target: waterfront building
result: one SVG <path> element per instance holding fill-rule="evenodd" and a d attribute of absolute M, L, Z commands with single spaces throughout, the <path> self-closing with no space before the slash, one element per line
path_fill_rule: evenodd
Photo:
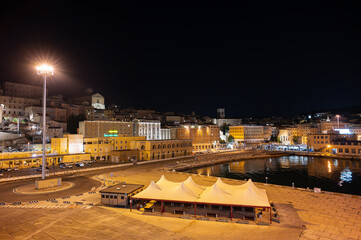
<path fill-rule="evenodd" d="M 91 154 L 91 158 L 93 159 L 104 160 L 109 160 L 112 151 L 132 150 L 131 149 L 131 141 L 138 141 L 145 140 L 145 137 L 135 137 L 120 136 L 116 137 L 111 137 L 89 138 L 84 138 L 84 152 L 89 153 Z"/>
<path fill-rule="evenodd" d="M 51 144 L 46 144 L 46 158 L 47 166 L 51 166 L 62 163 L 66 162 L 71 163 L 77 163 L 75 162 L 90 160 L 90 154 L 83 151 L 83 136 L 75 134 L 64 135 L 62 138 L 51 138 Z M 42 146 L 40 143 L 38 149 L 36 146 L 32 146 L 32 149 L 37 148 L 33 151 L 19 152 L 6 152 L 0 153 L 0 168 L 11 168 L 15 167 L 22 168 L 39 167 L 42 162 Z"/>
<path fill-rule="evenodd" d="M 189 124 L 183 124 L 182 126 L 171 128 L 171 139 L 192 139 L 193 150 L 195 151 L 211 149 L 215 149 L 219 142 L 220 136 L 220 128 L 216 125 L 209 125 Z"/>
<path fill-rule="evenodd" d="M 133 150 L 129 149 L 127 150 L 114 150 L 110 152 L 110 158 L 109 160 L 114 163 L 129 163 L 135 161 L 139 159 L 139 150 Z"/>
<path fill-rule="evenodd" d="M 134 126 L 133 131 L 134 131 L 133 135 L 136 136 L 145 136 L 147 140 L 161 140 L 161 125 L 160 121 L 156 120 L 136 119 L 134 119 L 133 122 Z"/>
<path fill-rule="evenodd" d="M 265 141 L 264 128 L 264 126 L 243 125 L 239 126 L 230 126 L 229 129 L 229 135 L 234 137 L 235 142 L 238 143 L 260 143 Z"/>
<path fill-rule="evenodd" d="M 139 150 L 139 160 L 146 160 L 161 159 L 177 157 L 186 156 L 191 155 L 193 150 L 192 145 L 192 140 L 188 139 L 184 139 L 180 140 L 151 140 L 135 141 L 131 141 L 130 146 L 131 150 Z"/>
<path fill-rule="evenodd" d="M 291 132 L 289 129 L 280 129 L 279 131 L 278 138 L 281 144 L 284 145 L 290 145 L 292 141 L 292 137 Z"/>
<path fill-rule="evenodd" d="M 331 132 L 333 133 L 325 134 L 319 134 L 309 135 L 308 138 L 308 144 L 307 144 L 310 151 L 321 152 L 326 152 L 336 154 L 341 151 L 333 151 L 333 149 L 341 148 L 343 147 L 335 147 L 332 145 L 343 145 L 340 143 L 345 143 L 345 145 L 352 145 L 354 144 L 350 144 L 353 143 L 357 142 L 357 136 L 353 134 L 340 134 L 336 132 Z M 347 143 L 349 142 L 351 143 L 349 144 Z M 343 153 L 345 153 L 344 150 Z"/>
<path fill-rule="evenodd" d="M 133 136 L 133 124 L 132 122 L 110 121 L 83 121 L 79 122 L 79 134 L 82 134 L 85 138 L 104 137 L 117 137 L 118 135 Z"/>
<path fill-rule="evenodd" d="M 171 139 L 171 135 L 170 130 L 169 128 L 162 128 L 160 129 L 161 133 L 160 136 L 161 134 L 161 139 L 164 140 Z"/>

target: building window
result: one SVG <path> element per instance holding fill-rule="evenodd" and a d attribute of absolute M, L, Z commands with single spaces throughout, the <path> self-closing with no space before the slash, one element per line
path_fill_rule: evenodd
<path fill-rule="evenodd" d="M 352 150 L 352 154 L 356 154 L 356 149 L 352 149 L 351 152 Z"/>
<path fill-rule="evenodd" d="M 109 198 L 109 195 L 106 195 L 106 198 Z"/>
<path fill-rule="evenodd" d="M 345 150 L 345 153 L 349 153 L 349 149 L 347 147 Z"/>
<path fill-rule="evenodd" d="M 122 201 L 124 198 L 124 196 L 121 196 Z"/>
<path fill-rule="evenodd" d="M 102 195 L 102 198 L 105 198 L 105 195 Z"/>

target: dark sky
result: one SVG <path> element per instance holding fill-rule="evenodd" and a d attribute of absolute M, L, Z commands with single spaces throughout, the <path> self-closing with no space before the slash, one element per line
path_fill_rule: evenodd
<path fill-rule="evenodd" d="M 50 91 L 68 96 L 83 93 L 85 87 L 89 87 L 104 95 L 107 104 L 116 103 L 123 107 L 148 108 L 163 111 L 194 112 L 205 115 L 215 115 L 217 107 L 225 107 L 227 117 L 266 115 L 282 115 L 347 106 L 361 105 L 361 46 L 361 13 L 360 1 L 257 1 L 253 0 L 217 3 L 199 4 L 192 2 L 180 5 L 175 4 L 182 1 L 169 1 L 168 5 L 117 1 L 103 1 L 76 3 L 66 3 L 62 1 L 31 1 L 11 3 L 0 6 L 0 80 L 40 84 L 40 80 L 35 77 L 33 68 L 37 62 L 48 59 L 55 64 L 57 70 L 55 79 L 50 82 Z"/>

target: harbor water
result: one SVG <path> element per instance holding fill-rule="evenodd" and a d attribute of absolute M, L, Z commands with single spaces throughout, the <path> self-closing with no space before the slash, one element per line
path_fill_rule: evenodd
<path fill-rule="evenodd" d="M 257 182 L 267 182 L 273 184 L 291 186 L 303 188 L 322 188 L 320 190 L 351 194 L 361 195 L 361 161 L 357 160 L 349 160 L 329 158 L 298 156 L 283 156 L 283 157 L 259 159 L 242 160 L 223 164 L 188 170 L 187 172 L 198 174 L 236 179 L 251 179 Z"/>

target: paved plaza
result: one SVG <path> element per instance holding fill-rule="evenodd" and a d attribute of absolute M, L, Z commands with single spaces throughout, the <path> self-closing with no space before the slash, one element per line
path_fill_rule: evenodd
<path fill-rule="evenodd" d="M 273 223 L 269 226 L 261 226 L 253 224 L 226 223 L 213 221 L 205 221 L 156 215 L 147 215 L 135 210 L 131 212 L 127 209 L 99 206 L 100 194 L 86 193 L 66 199 L 58 198 L 53 202 L 43 201 L 16 206 L 0 206 L 0 239 L 138 239 L 320 239 L 361 239 L 361 198 L 349 195 L 336 194 L 316 193 L 280 186 L 260 184 L 256 183 L 257 187 L 266 188 L 270 201 L 274 202 L 280 215 L 280 223 Z M 99 175 L 98 179 L 106 179 L 107 184 L 118 181 L 147 185 L 153 180 L 157 181 L 163 174 L 171 181 L 184 181 L 190 174 L 171 172 L 165 172 L 161 163 L 152 165 L 132 167 L 103 175 Z M 191 174 L 194 180 L 199 184 L 209 186 L 215 182 L 216 178 Z M 240 184 L 245 181 L 223 179 L 227 184 Z M 82 205 L 73 204 L 77 202 Z"/>

